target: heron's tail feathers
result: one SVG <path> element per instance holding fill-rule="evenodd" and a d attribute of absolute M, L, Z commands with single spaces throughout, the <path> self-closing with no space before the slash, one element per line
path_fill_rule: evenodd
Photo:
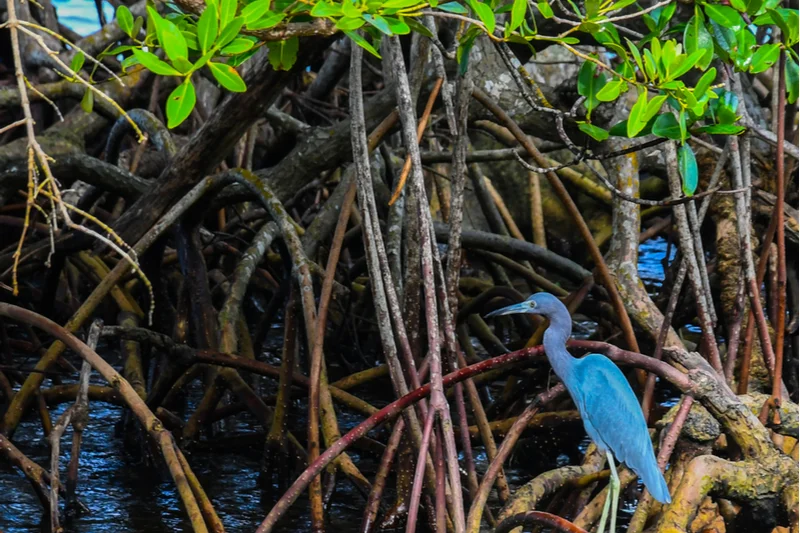
<path fill-rule="evenodd" d="M 668 488 L 662 473 L 659 469 L 654 456 L 652 456 L 652 460 L 648 461 L 637 473 L 641 478 L 645 486 L 653 497 L 658 501 L 665 504 L 671 503 L 671 499 Z"/>

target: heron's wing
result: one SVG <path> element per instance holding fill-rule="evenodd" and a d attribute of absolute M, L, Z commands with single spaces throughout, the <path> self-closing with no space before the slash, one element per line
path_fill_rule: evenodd
<path fill-rule="evenodd" d="M 576 373 L 580 384 L 580 397 L 578 406 L 585 424 L 587 432 L 599 447 L 611 450 L 618 461 L 623 462 L 641 477 L 648 489 L 655 498 L 662 502 L 669 501 L 669 493 L 656 461 L 646 423 L 638 401 L 626 378 L 615 364 L 607 358 L 599 354 L 591 354 L 578 361 Z"/>

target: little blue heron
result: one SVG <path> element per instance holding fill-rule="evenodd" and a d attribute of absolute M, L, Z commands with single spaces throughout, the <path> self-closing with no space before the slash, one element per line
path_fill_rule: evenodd
<path fill-rule="evenodd" d="M 592 353 L 580 359 L 573 358 L 566 349 L 566 343 L 572 332 L 572 323 L 570 314 L 562 302 L 550 293 L 536 293 L 523 302 L 493 311 L 486 317 L 521 313 L 538 314 L 547 317 L 551 323 L 544 334 L 544 349 L 555 373 L 561 379 L 579 410 L 586 432 L 601 452 L 605 451 L 611 472 L 610 493 L 605 503 L 597 532 L 603 533 L 611 504 L 610 532 L 614 533 L 620 484 L 614 463 L 614 456 L 629 467 L 640 477 L 652 496 L 661 503 L 669 503 L 671 499 L 666 483 L 658 467 L 645 420 L 636 396 L 623 374 L 613 362 L 601 354 Z"/>

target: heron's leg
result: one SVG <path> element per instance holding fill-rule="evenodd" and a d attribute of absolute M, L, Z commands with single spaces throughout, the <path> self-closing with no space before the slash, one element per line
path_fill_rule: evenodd
<path fill-rule="evenodd" d="M 613 497 L 613 485 L 609 484 L 609 489 L 603 508 L 601 516 L 597 530 L 596 529 L 597 533 L 603 533 L 604 531 L 610 507 L 611 501 Z M 613 473 L 614 467 L 613 458 L 612 460 L 609 455 L 609 466 Z"/>
<path fill-rule="evenodd" d="M 610 452 L 607 451 L 607 457 L 610 468 L 611 477 L 610 484 L 611 507 L 610 526 L 609 533 L 615 533 L 616 521 L 620 488 L 620 481 L 615 466 L 613 457 Z"/>

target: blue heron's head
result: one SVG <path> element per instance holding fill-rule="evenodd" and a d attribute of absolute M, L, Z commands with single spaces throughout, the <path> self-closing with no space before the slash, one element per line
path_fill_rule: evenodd
<path fill-rule="evenodd" d="M 565 309 L 564 304 L 556 297 L 550 293 L 543 292 L 532 295 L 523 302 L 498 309 L 487 314 L 486 317 L 514 314 L 537 314 L 551 317 Z"/>

